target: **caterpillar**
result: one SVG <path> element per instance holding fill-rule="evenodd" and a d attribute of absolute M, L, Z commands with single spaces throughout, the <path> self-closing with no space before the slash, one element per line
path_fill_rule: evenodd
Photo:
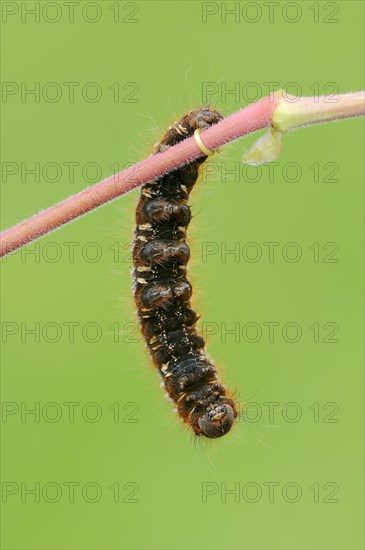
<path fill-rule="evenodd" d="M 199 166 L 208 158 L 203 156 L 171 172 L 143 185 L 136 211 L 136 226 L 134 230 L 133 253 L 133 289 L 141 330 L 154 363 L 162 377 L 166 393 L 176 405 L 179 414 L 183 421 L 190 425 L 196 435 L 211 438 L 218 438 L 229 432 L 237 415 L 236 405 L 220 381 L 217 369 L 206 356 L 204 339 L 197 333 L 196 324 L 198 316 L 191 306 L 192 287 L 187 278 L 187 264 L 191 253 L 186 242 L 186 231 L 192 217 L 188 201 L 190 193 L 198 177 Z M 196 129 L 206 129 L 224 118 L 212 108 L 202 108 L 187 113 L 166 132 L 162 139 L 154 148 L 154 155 L 193 135 Z"/>

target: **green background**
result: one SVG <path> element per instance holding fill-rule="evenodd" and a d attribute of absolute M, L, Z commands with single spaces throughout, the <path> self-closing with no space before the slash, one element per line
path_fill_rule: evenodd
<path fill-rule="evenodd" d="M 360 119 L 312 127 L 283 138 L 284 151 L 272 179 L 266 165 L 261 172 L 242 171 L 241 155 L 257 136 L 228 145 L 209 165 L 215 173 L 199 184 L 191 199 L 194 217 L 190 230 L 192 254 L 190 274 L 195 290 L 194 304 L 211 334 L 207 345 L 228 386 L 236 392 L 243 413 L 230 434 L 218 441 L 196 441 L 171 410 L 135 326 L 128 251 L 138 190 L 10 255 L 2 264 L 2 396 L 8 415 L 3 416 L 3 486 L 2 547 L 10 549 L 151 549 L 159 548 L 310 549 L 362 549 L 363 389 L 362 358 L 363 313 L 363 123 Z M 3 82 L 40 88 L 39 101 L 17 92 L 2 100 L 3 122 L 2 168 L 18 167 L 17 173 L 2 179 L 3 229 L 89 185 L 94 173 L 87 163 L 98 163 L 97 177 L 109 177 L 116 162 L 121 166 L 145 158 L 168 125 L 186 111 L 201 105 L 204 82 L 215 86 L 211 102 L 226 116 L 268 92 L 266 82 L 277 82 L 275 89 L 294 82 L 303 95 L 363 89 L 363 2 L 296 2 L 297 9 L 281 1 L 271 21 L 266 3 L 239 3 L 240 14 L 223 19 L 221 2 L 209 4 L 216 13 L 203 22 L 200 1 L 119 3 L 119 22 L 114 22 L 118 2 L 96 2 L 101 18 L 92 24 L 96 11 L 82 12 L 85 2 L 76 5 L 73 23 L 63 3 L 41 2 L 40 22 L 20 11 L 35 4 L 11 2 L 19 11 L 2 22 Z M 54 162 L 62 172 L 41 173 L 39 181 L 23 171 L 38 162 L 41 169 Z M 101 99 L 90 103 L 80 92 L 90 81 L 98 83 Z M 62 93 L 58 101 L 49 101 L 44 85 L 55 81 Z M 40 502 L 23 490 L 40 483 Z M 70 103 L 65 82 L 77 82 L 74 101 Z M 69 420 L 66 402 L 76 402 L 74 423 Z M 291 241 L 302 253 L 300 260 L 291 262 Z M 76 482 L 74 503 L 68 498 L 67 482 Z M 278 323 L 272 343 L 268 337 L 268 322 Z M 23 410 L 39 406 L 39 422 Z M 270 262 L 267 242 L 279 243 Z M 39 322 L 40 337 L 25 333 Z M 119 82 L 119 102 L 108 88 Z M 76 162 L 73 182 L 65 163 Z M 223 94 L 238 85 L 240 97 Z M 73 341 L 68 336 L 69 323 L 76 323 Z M 224 255 L 224 249 L 238 249 L 240 256 Z M 213 253 L 204 259 L 202 252 L 208 242 Z M 269 482 L 277 484 L 273 499 L 269 497 Z M 240 170 L 239 175 L 222 176 L 224 170 Z M 93 325 L 102 334 L 93 344 Z M 270 417 L 268 403 L 276 402 L 275 414 Z M 69 246 L 75 246 L 75 261 L 70 261 Z M 102 492 L 96 503 L 95 494 L 91 481 Z M 256 262 L 249 260 L 257 250 L 263 254 Z M 292 331 L 299 326 L 301 334 L 296 343 Z M 236 326 L 240 332 L 235 336 L 224 332 Z M 110 407 L 118 403 L 119 422 Z M 110 486 L 120 487 L 119 502 Z M 92 422 L 96 409 L 102 417 Z"/>

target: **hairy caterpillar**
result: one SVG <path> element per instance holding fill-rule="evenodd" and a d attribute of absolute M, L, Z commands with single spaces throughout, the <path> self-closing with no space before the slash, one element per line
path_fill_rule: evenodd
<path fill-rule="evenodd" d="M 217 370 L 207 358 L 204 351 L 205 342 L 196 330 L 197 315 L 190 307 L 192 288 L 186 276 L 186 267 L 190 254 L 186 239 L 186 231 L 191 219 L 191 212 L 187 202 L 190 193 L 197 179 L 199 166 L 208 158 L 203 156 L 172 172 L 142 186 L 141 193 L 136 212 L 136 226 L 134 232 L 133 261 L 134 293 L 142 332 L 154 362 L 162 377 L 167 393 L 176 404 L 181 418 L 192 427 L 195 434 L 213 438 L 221 437 L 231 429 L 237 413 L 234 401 L 226 395 L 226 390 L 220 382 Z M 154 155 L 194 134 L 195 129 L 205 129 L 224 118 L 215 110 L 202 108 L 186 114 L 167 131 L 159 144 L 155 146 Z"/>

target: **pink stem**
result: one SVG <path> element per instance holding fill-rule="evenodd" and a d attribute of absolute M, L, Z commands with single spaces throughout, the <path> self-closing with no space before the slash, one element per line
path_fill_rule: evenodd
<path fill-rule="evenodd" d="M 5 255 L 51 231 L 116 198 L 142 184 L 152 180 L 182 165 L 188 161 L 203 156 L 194 139 L 189 138 L 161 153 L 150 157 L 76 194 L 22 222 L 2 232 L 0 236 L 1 241 L 0 256 Z M 201 134 L 202 141 L 208 148 L 215 149 L 227 142 L 251 132 L 270 125 L 276 102 L 267 97 L 230 116 Z"/>
<path fill-rule="evenodd" d="M 0 257 L 5 255 L 98 207 L 141 185 L 177 168 L 189 161 L 203 156 L 193 137 L 182 142 L 157 155 L 153 155 L 131 167 L 98 183 L 14 226 L 0 233 Z M 203 142 L 208 148 L 213 150 L 230 141 L 263 128 L 271 126 L 273 114 L 281 99 L 280 94 L 274 94 L 246 107 L 203 132 L 201 136 Z M 350 116 L 361 114 L 352 112 Z M 308 101 L 312 98 L 302 98 Z"/>

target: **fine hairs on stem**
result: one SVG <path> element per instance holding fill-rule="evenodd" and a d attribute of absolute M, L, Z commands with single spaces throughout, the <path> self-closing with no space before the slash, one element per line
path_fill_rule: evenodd
<path fill-rule="evenodd" d="M 46 234 L 141 185 L 175 169 L 190 161 L 204 156 L 193 136 L 157 155 L 153 155 L 131 167 L 108 178 L 52 206 L 4 231 L 0 235 L 0 256 L 4 256 L 26 244 Z M 213 151 L 225 144 L 238 138 L 265 128 L 271 128 L 273 140 L 294 129 L 311 124 L 365 115 L 365 92 L 354 92 L 331 96 L 331 102 L 326 96 L 314 97 L 297 97 L 278 91 L 229 116 L 217 124 L 203 131 L 199 137 L 208 149 Z"/>

